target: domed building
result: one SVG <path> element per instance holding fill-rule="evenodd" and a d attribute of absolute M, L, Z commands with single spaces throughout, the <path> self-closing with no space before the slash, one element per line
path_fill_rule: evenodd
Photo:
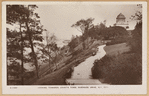
<path fill-rule="evenodd" d="M 125 19 L 126 21 L 126 17 L 121 13 L 117 16 L 116 21 L 115 27 L 116 26 L 120 26 L 126 28 L 128 28 L 129 27 L 128 22 L 128 20 L 126 23 Z"/>

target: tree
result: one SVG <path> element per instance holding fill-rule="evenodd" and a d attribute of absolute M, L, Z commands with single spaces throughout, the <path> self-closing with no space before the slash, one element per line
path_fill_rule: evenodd
<path fill-rule="evenodd" d="M 126 29 L 122 27 L 118 26 L 113 26 L 115 27 L 104 28 L 106 29 L 102 30 L 101 35 L 103 37 L 105 37 L 103 38 L 108 40 L 109 39 L 114 40 L 119 38 L 123 39 L 121 38 L 126 38 L 128 35 L 128 33 Z"/>
<path fill-rule="evenodd" d="M 24 71 L 23 56 L 23 44 L 24 40 L 23 42 L 22 31 L 21 30 L 22 26 L 21 26 L 23 22 L 24 15 L 24 11 L 22 10 L 23 6 L 22 5 L 18 6 L 20 5 L 13 5 L 15 6 L 9 5 L 7 5 L 7 24 L 12 24 L 19 23 L 20 27 L 20 33 L 21 37 L 20 35 L 21 39 L 20 37 L 21 45 L 21 72 L 22 74 L 21 79 L 22 77 L 21 82 L 23 86 L 24 80 L 23 75 Z M 16 13 L 19 12 L 21 13 Z"/>
<path fill-rule="evenodd" d="M 142 54 L 142 4 L 139 4 L 137 5 L 140 10 L 141 11 L 135 11 L 137 12 L 133 15 L 132 16 L 132 20 L 134 20 L 138 21 L 136 25 L 134 30 L 133 30 L 131 34 L 132 34 L 132 38 L 128 41 L 128 45 L 130 46 L 131 51 L 137 53 Z"/>
<path fill-rule="evenodd" d="M 46 38 L 47 46 L 46 44 L 47 50 L 47 54 L 49 57 L 49 66 L 50 66 L 52 58 L 51 54 L 53 50 L 52 49 L 55 44 L 56 40 L 56 36 L 53 34 L 52 34 L 51 38 L 47 32 L 46 34 Z"/>
<path fill-rule="evenodd" d="M 88 36 L 94 39 L 102 39 L 101 36 L 103 34 L 104 34 L 106 27 L 105 23 L 106 25 L 106 21 L 105 19 L 103 23 L 102 22 L 100 23 L 101 24 L 95 25 L 91 28 L 90 28 L 88 32 Z"/>
<path fill-rule="evenodd" d="M 68 44 L 69 47 L 71 52 L 73 52 L 75 47 L 78 45 L 77 39 L 79 38 L 76 38 L 73 34 L 71 40 Z"/>
<path fill-rule="evenodd" d="M 92 21 L 93 23 L 94 18 L 89 18 L 85 20 L 83 19 L 82 19 L 78 21 L 70 27 L 75 27 L 78 31 L 82 33 L 82 41 L 83 49 L 85 49 L 85 43 L 84 42 L 86 37 L 85 36 L 87 35 L 85 35 L 91 27 L 93 27 Z"/>
<path fill-rule="evenodd" d="M 35 6 L 37 5 L 28 5 L 27 9 L 28 9 L 26 16 L 25 24 L 26 26 L 26 30 L 28 37 L 31 47 L 33 59 L 34 59 L 34 63 L 36 68 L 36 72 L 37 78 L 39 78 L 38 71 L 38 63 L 36 54 L 34 50 L 33 40 L 43 41 L 41 40 L 43 39 L 41 35 L 43 30 L 42 28 L 43 27 L 39 25 L 40 23 L 41 22 L 37 19 L 40 18 L 37 13 L 34 13 L 34 10 L 39 7 Z M 34 18 L 31 17 L 35 16 L 34 17 Z"/>
<path fill-rule="evenodd" d="M 58 53 L 59 49 L 56 43 L 51 46 L 51 50 L 53 51 L 55 55 L 53 57 L 52 64 L 53 62 L 56 67 L 56 70 L 58 66 L 57 66 L 59 51 Z"/>
<path fill-rule="evenodd" d="M 130 42 L 129 42 L 131 47 L 131 51 L 138 53 L 140 53 L 141 55 L 142 51 L 142 22 L 140 22 L 136 24 L 135 28 L 132 32 L 132 38 Z"/>
<path fill-rule="evenodd" d="M 28 6 L 22 5 L 7 5 L 7 23 L 12 25 L 17 23 L 18 21 L 20 25 L 21 25 L 23 24 L 24 26 L 24 30 L 26 30 L 25 35 L 26 33 L 26 38 L 30 43 L 30 47 L 32 51 L 32 56 L 34 60 L 34 64 L 36 68 L 36 72 L 37 78 L 39 78 L 38 73 L 38 63 L 36 54 L 34 50 L 34 45 L 35 47 L 34 41 L 42 41 L 42 39 L 43 39 L 41 35 L 43 30 L 43 26 L 40 23 L 39 17 L 40 18 L 37 13 L 34 13 L 34 10 L 39 7 L 35 6 L 37 5 L 26 5 Z M 22 27 L 20 26 L 20 28 Z"/>
<path fill-rule="evenodd" d="M 23 55 L 21 54 L 26 51 L 22 46 L 23 43 L 24 48 L 25 47 L 29 45 L 25 43 L 27 42 L 24 42 L 22 43 L 22 37 L 20 35 L 25 32 L 20 32 L 22 33 L 15 31 L 17 30 L 10 30 L 7 28 L 6 32 L 7 30 L 7 72 L 8 72 L 7 76 L 10 75 L 15 72 L 16 74 L 12 76 L 19 78 L 18 77 L 18 76 L 21 77 L 21 82 L 19 83 L 24 84 L 24 75 L 23 75 L 26 69 L 24 69 L 24 67 L 22 63 L 25 63 L 30 62 L 30 59 Z M 18 66 L 16 67 L 20 69 L 18 69 L 14 68 L 13 66 Z M 10 80 L 8 80 L 9 78 L 7 77 L 8 82 Z M 21 67 L 20 64 L 20 62 L 21 63 Z M 21 59 L 21 62 L 20 61 Z"/>
<path fill-rule="evenodd" d="M 58 48 L 56 43 L 57 39 L 55 35 L 54 34 L 50 35 L 50 32 L 46 31 L 45 42 L 46 40 L 46 44 L 44 47 L 43 45 L 41 50 L 43 53 L 43 55 L 48 57 L 49 67 L 50 69 L 52 62 L 56 67 L 57 56 L 58 56 L 57 52 L 59 48 Z"/>
<path fill-rule="evenodd" d="M 18 67 L 17 71 L 16 68 L 10 66 L 15 66 L 15 64 L 20 63 L 15 60 L 17 59 L 21 59 L 20 56 L 21 58 L 21 53 L 20 55 L 19 50 L 21 49 L 21 45 L 20 47 L 18 40 L 19 42 L 20 37 L 19 39 L 19 33 L 15 31 L 11 31 L 7 28 L 6 32 L 7 30 L 7 84 L 8 84 L 12 83 L 8 81 L 11 81 L 9 80 L 9 76 L 13 76 L 16 77 L 14 76 L 18 77 L 20 74 L 20 67 Z"/>
<path fill-rule="evenodd" d="M 142 4 L 137 4 L 139 10 L 137 11 L 136 12 L 134 15 L 131 15 L 130 19 L 135 20 L 139 21 L 137 22 L 142 22 Z"/>

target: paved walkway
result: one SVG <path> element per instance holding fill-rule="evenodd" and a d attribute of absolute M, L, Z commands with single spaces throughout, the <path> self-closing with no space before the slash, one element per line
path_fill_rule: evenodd
<path fill-rule="evenodd" d="M 97 59 L 99 59 L 103 57 L 103 55 L 104 57 L 106 53 L 104 49 L 104 47 L 107 45 L 102 45 L 98 47 L 98 50 L 96 55 L 94 56 L 92 56 L 88 58 L 83 62 L 77 66 L 73 68 L 75 69 L 74 70 L 70 79 L 66 79 L 66 83 L 68 84 L 79 85 L 77 84 L 82 85 L 89 85 L 87 84 L 92 85 L 98 85 L 102 83 L 97 79 L 92 79 L 92 74 L 91 69 L 93 66 L 94 61 Z"/>

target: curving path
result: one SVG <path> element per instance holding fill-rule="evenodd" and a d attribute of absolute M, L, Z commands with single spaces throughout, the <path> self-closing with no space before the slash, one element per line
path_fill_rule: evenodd
<path fill-rule="evenodd" d="M 93 66 L 93 64 L 96 59 L 100 59 L 107 54 L 106 53 L 104 49 L 104 47 L 107 45 L 100 45 L 102 46 L 98 46 L 98 50 L 95 56 L 92 56 L 88 58 L 83 62 L 82 63 L 75 67 L 74 66 L 74 70 L 70 79 L 66 79 L 66 83 L 68 84 L 81 85 L 97 85 L 102 83 L 97 79 L 92 79 L 91 69 Z"/>

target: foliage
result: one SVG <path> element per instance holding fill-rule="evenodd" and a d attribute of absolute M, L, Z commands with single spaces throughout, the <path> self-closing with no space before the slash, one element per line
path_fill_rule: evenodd
<path fill-rule="evenodd" d="M 101 36 L 105 37 L 103 38 L 107 40 L 110 39 L 111 39 L 111 40 L 123 37 L 127 37 L 128 35 L 128 33 L 126 29 L 122 27 L 118 26 L 114 26 L 114 27 L 105 28 L 101 33 Z"/>
<path fill-rule="evenodd" d="M 9 57 L 13 57 L 19 59 L 20 59 L 21 54 L 17 51 L 21 50 L 21 47 L 19 43 L 20 39 L 20 35 L 19 37 L 20 34 L 18 32 L 14 31 L 11 32 L 7 27 L 7 56 Z"/>
<path fill-rule="evenodd" d="M 138 22 L 142 22 L 142 4 L 137 4 L 138 8 L 139 9 L 141 10 L 135 11 L 137 12 L 133 15 L 131 15 L 131 19 L 133 20 L 137 20 Z"/>
<path fill-rule="evenodd" d="M 119 85 L 120 84 L 141 84 L 142 82 L 142 65 L 141 61 L 142 63 L 141 55 L 137 56 L 136 54 L 118 54 L 118 56 L 107 56 L 107 55 L 100 60 L 98 60 L 95 62 L 94 63 L 94 67 L 92 69 L 93 78 L 95 78 L 99 79 L 104 83 Z"/>
<path fill-rule="evenodd" d="M 9 30 L 7 27 L 7 70 L 8 74 L 7 74 L 9 78 L 9 76 L 12 76 L 16 78 L 16 79 L 20 77 L 21 75 L 22 77 L 22 73 L 24 71 L 27 70 L 23 68 L 23 71 L 22 71 L 22 69 L 20 65 L 20 62 L 22 58 L 20 57 L 22 57 L 21 52 L 21 43 L 20 32 Z M 23 61 L 26 62 L 30 62 L 30 60 L 25 56 L 23 56 Z M 14 82 L 9 82 L 10 81 L 8 77 L 8 80 L 8 84 L 12 84 Z M 25 53 L 25 50 L 24 51 Z"/>
<path fill-rule="evenodd" d="M 82 35 L 85 34 L 86 31 L 88 31 L 89 28 L 93 26 L 92 22 L 93 22 L 94 18 L 89 18 L 85 20 L 85 19 L 82 19 L 76 22 L 75 24 L 73 24 L 71 27 L 75 27 L 76 28 L 79 27 L 79 29 L 78 30 L 82 33 Z M 80 29 L 80 30 L 79 29 Z"/>
<path fill-rule="evenodd" d="M 116 56 L 111 56 L 107 55 L 101 59 L 100 60 L 96 60 L 96 62 L 94 62 L 94 66 L 92 69 L 93 78 L 101 79 L 99 80 L 103 82 L 103 83 L 116 84 L 142 84 L 142 13 L 141 11 L 137 11 L 134 16 L 133 14 L 131 19 L 139 21 L 136 25 L 134 30 L 133 30 L 131 34 L 133 36 L 125 39 L 123 40 L 128 41 L 128 45 L 130 46 L 131 51 L 126 53 L 120 54 L 119 54 Z M 113 37 L 111 38 L 116 40 L 113 41 L 117 40 L 119 42 L 118 38 L 115 39 L 115 37 L 120 36 L 118 37 L 124 36 L 124 37 L 128 35 L 126 34 L 120 33 L 114 28 L 114 31 L 117 31 L 117 32 L 118 33 L 113 35 L 113 32 L 109 35 Z M 140 8 L 141 10 L 142 6 L 142 5 L 138 5 Z M 121 27 L 121 33 L 122 31 L 126 33 L 124 29 L 123 31 Z M 108 44 L 112 44 L 116 42 L 112 42 Z M 108 39 L 110 39 L 109 37 Z"/>
<path fill-rule="evenodd" d="M 6 67 L 8 67 L 8 71 L 7 75 L 14 76 L 18 77 L 19 79 L 19 75 L 21 74 L 21 68 L 19 67 L 21 67 L 19 63 L 18 61 L 17 63 L 17 61 L 13 59 L 14 60 L 10 60 L 11 64 Z"/>
<path fill-rule="evenodd" d="M 89 29 L 93 27 L 92 21 L 93 23 L 94 19 L 95 18 L 87 18 L 89 19 L 84 20 L 86 19 L 82 19 L 78 21 L 70 27 L 75 27 L 76 29 L 82 33 L 82 43 L 83 49 L 87 48 L 85 46 L 85 42 L 84 42 L 87 36 L 88 36 L 87 32 L 88 34 Z"/>
<path fill-rule="evenodd" d="M 107 40 L 112 40 L 112 42 L 110 43 L 108 43 L 108 45 L 113 44 L 121 43 L 126 42 L 126 41 L 128 37 L 128 33 L 126 29 L 122 27 L 118 26 L 108 27 L 106 27 L 105 23 L 106 25 L 106 20 L 97 25 L 93 25 L 92 23 L 94 19 L 92 18 L 90 18 L 86 20 L 82 19 L 78 21 L 74 24 L 71 26 L 77 28 L 79 27 L 81 30 L 80 32 L 82 32 L 82 36 L 79 38 L 82 38 L 82 44 L 84 48 L 86 45 L 84 41 L 89 37 L 91 37 L 93 39 L 97 39 L 97 40 L 101 39 L 102 41 L 102 39 Z M 75 37 L 74 40 L 73 38 L 69 44 L 68 44 L 71 50 L 73 50 L 77 45 L 78 47 L 78 43 Z"/>
<path fill-rule="evenodd" d="M 137 12 L 133 15 L 132 16 L 132 20 L 134 20 L 138 21 L 136 25 L 134 30 L 133 30 L 131 34 L 132 34 L 132 39 L 131 37 L 128 41 L 128 45 L 130 46 L 131 51 L 137 53 L 142 54 L 142 4 L 139 4 L 137 5 L 140 10 L 141 11 L 135 11 Z"/>
<path fill-rule="evenodd" d="M 17 22 L 21 23 L 20 22 L 22 23 L 23 22 L 25 18 L 25 14 L 27 14 L 29 10 L 26 10 L 28 9 L 23 6 L 25 5 L 7 5 L 6 8 L 7 12 L 6 10 L 7 18 L 6 16 L 7 22 L 7 24 L 12 24 L 12 25 Z M 22 21 L 21 22 L 21 20 L 22 20 Z"/>
<path fill-rule="evenodd" d="M 75 47 L 77 47 L 78 46 L 80 41 L 80 37 L 76 37 L 78 36 L 75 37 L 73 34 L 71 40 L 68 44 L 69 47 L 71 52 L 73 52 Z"/>
<path fill-rule="evenodd" d="M 133 52 L 142 54 L 142 22 L 140 22 L 136 24 L 135 28 L 132 32 L 132 37 L 133 38 L 129 39 L 128 44 L 131 48 L 132 53 Z"/>
<path fill-rule="evenodd" d="M 49 32 L 46 32 L 46 45 L 41 45 L 42 49 L 41 50 L 43 54 L 41 55 L 44 57 L 49 57 L 47 58 L 49 65 L 49 69 L 51 66 L 51 64 L 55 64 L 55 66 L 58 59 L 58 57 L 61 57 L 57 55 L 59 54 L 58 53 L 59 49 L 56 43 L 57 39 L 55 35 L 53 34 L 50 36 Z"/>
<path fill-rule="evenodd" d="M 91 27 L 89 28 L 88 26 L 88 30 L 83 30 L 83 28 L 81 32 L 84 32 L 84 34 L 80 37 L 82 40 L 83 47 L 84 46 L 88 45 L 84 43 L 86 42 L 84 42 L 86 38 L 87 39 L 89 37 L 91 37 L 93 39 L 97 39 L 97 40 L 101 39 L 102 41 L 102 39 L 107 40 L 113 40 L 110 42 L 108 42 L 108 45 L 120 43 L 126 42 L 128 38 L 128 33 L 126 29 L 122 27 L 117 26 L 111 27 L 106 27 L 106 21 L 104 21 L 97 25 L 93 25 L 91 21 L 90 24 L 87 24 Z M 73 38 L 69 44 L 68 44 L 71 50 L 72 50 L 77 46 L 79 45 L 77 44 L 81 44 L 77 42 L 77 38 Z M 72 26 L 79 27 L 77 26 L 81 27 L 81 24 L 82 24 L 83 27 L 83 24 L 81 23 L 79 23 L 84 21 L 85 23 L 84 19 L 82 19 L 79 21 L 74 25 Z M 92 18 L 91 20 L 93 20 Z M 91 25 L 93 26 L 90 26 Z"/>
<path fill-rule="evenodd" d="M 103 22 L 99 23 L 101 24 L 95 25 L 91 28 L 89 30 L 87 33 L 88 37 L 91 37 L 93 39 L 98 39 L 96 40 L 102 39 L 101 35 L 107 27 L 106 27 L 105 23 L 101 23 Z"/>
<path fill-rule="evenodd" d="M 14 25 L 19 25 L 20 29 L 20 32 L 7 32 L 8 38 L 7 36 L 7 40 L 13 44 L 7 43 L 7 51 L 8 49 L 7 57 L 13 56 L 12 57 L 18 56 L 17 60 L 18 59 L 21 59 L 18 57 L 23 57 L 21 58 L 22 64 L 22 68 L 24 60 L 28 62 L 30 58 L 25 58 L 24 56 L 20 56 L 24 54 L 23 53 L 21 50 L 24 50 L 25 47 L 30 48 L 31 48 L 32 52 L 30 53 L 34 54 L 29 56 L 33 56 L 33 60 L 30 60 L 34 62 L 33 64 L 36 66 L 37 76 L 38 78 L 38 64 L 35 51 L 34 52 L 34 47 L 39 44 L 36 43 L 38 42 L 34 43 L 35 41 L 39 41 L 41 42 L 43 40 L 42 35 L 43 27 L 40 23 L 39 17 L 37 13 L 34 12 L 34 10 L 38 7 L 35 5 L 8 5 L 6 6 L 6 10 L 7 18 L 6 16 L 7 22 L 7 24 Z M 25 37 L 22 37 L 22 34 L 25 34 Z M 19 53 L 18 55 L 18 52 L 21 52 Z M 19 55 L 20 53 L 22 54 L 20 55 Z M 10 36 L 11 38 L 8 37 Z"/>
<path fill-rule="evenodd" d="M 128 45 L 130 46 L 131 52 L 123 54 L 119 54 L 116 56 L 109 56 L 107 55 L 101 59 L 96 61 L 94 64 L 94 67 L 92 68 L 93 78 L 95 78 L 100 79 L 103 83 L 116 84 L 142 84 L 142 50 L 142 22 L 138 22 L 135 28 L 132 32 L 132 36 L 129 40 L 128 38 Z"/>

